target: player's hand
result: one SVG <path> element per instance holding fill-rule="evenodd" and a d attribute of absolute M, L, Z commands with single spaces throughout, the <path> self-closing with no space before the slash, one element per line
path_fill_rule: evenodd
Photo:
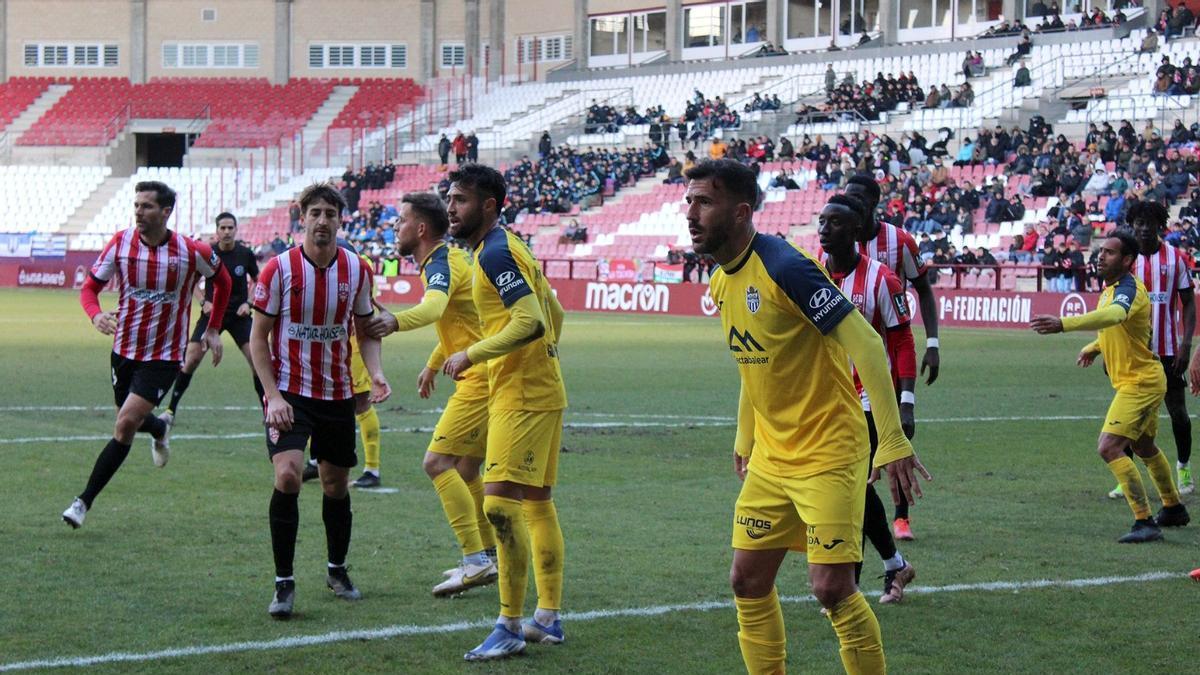
<path fill-rule="evenodd" d="M 418 375 L 417 381 L 418 393 L 421 399 L 428 399 L 435 389 L 435 382 L 437 371 L 425 366 Z"/>
<path fill-rule="evenodd" d="M 212 362 L 214 367 L 218 366 L 223 356 L 223 344 L 221 340 L 219 332 L 209 327 L 205 332 L 201 344 L 202 353 L 210 350 L 212 354 Z"/>
<path fill-rule="evenodd" d="M 1031 321 L 1030 326 L 1034 331 L 1040 334 L 1053 334 L 1063 332 L 1063 327 L 1062 320 L 1058 317 L 1047 315 L 1039 315 Z"/>
<path fill-rule="evenodd" d="M 750 459 L 749 457 L 744 457 L 735 452 L 734 455 L 734 468 L 735 474 L 740 481 L 744 481 L 747 472 Z"/>
<path fill-rule="evenodd" d="M 278 393 L 273 397 L 268 399 L 265 414 L 265 424 L 269 427 L 285 432 L 291 429 L 294 420 L 292 406 Z"/>
<path fill-rule="evenodd" d="M 450 356 L 443 365 L 442 372 L 456 381 L 462 379 L 464 372 L 473 365 L 468 356 L 466 351 L 460 351 Z"/>
<path fill-rule="evenodd" d="M 211 315 L 213 304 L 211 301 L 205 301 L 202 305 L 202 313 L 207 315 Z"/>
<path fill-rule="evenodd" d="M 1085 368 L 1089 367 L 1093 364 L 1095 359 L 1099 354 L 1099 352 L 1083 350 L 1079 354 L 1076 362 L 1079 367 Z"/>
<path fill-rule="evenodd" d="M 1185 342 L 1178 347 L 1173 364 L 1173 374 L 1178 376 L 1187 373 L 1189 356 L 1191 353 L 1191 343 Z"/>
<path fill-rule="evenodd" d="M 399 330 L 398 321 L 394 315 L 386 310 L 380 310 L 373 318 L 368 321 L 364 331 L 368 337 L 376 339 L 381 339 Z"/>
<path fill-rule="evenodd" d="M 915 435 L 915 418 L 914 405 L 910 403 L 899 403 L 899 413 L 902 430 L 905 435 L 910 441 Z"/>
<path fill-rule="evenodd" d="M 115 334 L 117 327 L 117 321 L 116 314 L 112 312 L 100 312 L 95 315 L 92 320 L 93 326 L 102 334 L 111 336 Z"/>
<path fill-rule="evenodd" d="M 935 347 L 928 347 L 925 352 L 923 358 L 920 372 L 923 377 L 928 369 L 928 376 L 926 380 L 927 385 L 933 384 L 936 380 L 939 373 L 940 361 L 939 350 Z"/>
<path fill-rule="evenodd" d="M 1190 390 L 1193 395 L 1200 395 L 1200 357 L 1192 359 L 1188 372 L 1188 377 L 1190 385 Z"/>
<path fill-rule="evenodd" d="M 236 309 L 236 315 L 242 317 L 249 316 L 251 312 L 251 306 L 247 303 L 243 303 Z"/>
<path fill-rule="evenodd" d="M 900 504 L 905 499 L 910 505 L 915 504 L 916 498 L 924 497 L 917 479 L 918 472 L 928 482 L 934 479 L 920 461 L 914 449 L 914 454 L 894 461 L 881 467 L 887 472 L 893 503 Z M 880 467 L 872 471 L 868 484 L 872 484 L 879 479 Z"/>
<path fill-rule="evenodd" d="M 384 374 L 381 372 L 372 376 L 371 381 L 371 387 L 369 399 L 371 403 L 376 404 L 386 401 L 391 396 L 391 389 Z"/>

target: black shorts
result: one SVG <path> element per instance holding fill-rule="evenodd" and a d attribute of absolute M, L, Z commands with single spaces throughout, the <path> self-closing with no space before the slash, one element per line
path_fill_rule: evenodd
<path fill-rule="evenodd" d="M 222 331 L 230 334 L 239 348 L 248 343 L 251 334 L 252 316 L 239 316 L 234 313 L 227 313 L 222 325 Z M 201 342 L 204 334 L 208 327 L 209 315 L 202 312 L 189 341 L 196 343 Z"/>
<path fill-rule="evenodd" d="M 180 362 L 158 360 L 146 361 L 138 361 L 126 358 L 114 352 L 111 355 L 111 373 L 115 404 L 121 408 L 130 393 L 136 394 L 157 406 L 172 386 L 180 369 Z"/>
<path fill-rule="evenodd" d="M 1177 391 L 1185 390 L 1186 384 L 1185 378 L 1183 373 L 1176 374 L 1173 372 L 1175 356 L 1164 356 L 1160 355 L 1159 358 L 1164 370 L 1166 378 L 1168 392 Z M 1186 373 L 1186 365 L 1184 371 Z"/>
<path fill-rule="evenodd" d="M 350 468 L 357 465 L 355 402 L 353 398 L 331 401 L 314 399 L 286 392 L 281 392 L 284 399 L 293 407 L 293 427 L 284 433 L 267 427 L 267 449 L 270 457 L 282 452 L 294 450 L 304 451 L 306 446 L 310 448 L 312 457 L 339 467 Z"/>

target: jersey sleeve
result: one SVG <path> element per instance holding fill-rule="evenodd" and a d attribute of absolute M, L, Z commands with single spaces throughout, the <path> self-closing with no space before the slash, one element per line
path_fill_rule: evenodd
<path fill-rule="evenodd" d="M 496 290 L 506 308 L 511 307 L 516 301 L 525 296 L 533 293 L 532 285 L 523 273 L 511 251 L 506 245 L 485 247 L 479 258 L 479 264 L 483 273 Z"/>
<path fill-rule="evenodd" d="M 116 272 L 117 268 L 117 251 L 122 233 L 118 232 L 112 238 L 101 252 L 97 259 L 92 266 L 90 272 L 91 276 L 99 282 L 106 283 L 111 279 Z"/>
<path fill-rule="evenodd" d="M 900 228 L 896 228 L 898 244 L 900 251 L 900 265 L 906 279 L 915 279 L 925 274 L 927 270 L 927 266 L 924 260 L 920 257 L 917 243 L 908 232 Z"/>
<path fill-rule="evenodd" d="M 353 311 L 356 316 L 371 316 L 374 312 L 372 301 L 373 297 L 373 272 L 366 264 L 360 264 L 358 268 L 359 272 L 359 278 L 356 292 L 353 304 Z"/>
<path fill-rule="evenodd" d="M 772 274 L 777 284 L 805 317 L 823 334 L 827 334 L 847 315 L 857 311 L 854 306 L 829 279 L 817 262 L 805 256 L 801 255 L 789 261 L 780 271 L 778 275 Z"/>
<path fill-rule="evenodd" d="M 281 276 L 277 257 L 273 258 L 265 264 L 255 286 L 253 301 L 253 306 L 255 310 L 272 317 L 278 316 L 282 304 Z"/>
<path fill-rule="evenodd" d="M 214 250 L 206 243 L 191 239 L 187 239 L 189 249 L 194 259 L 197 271 L 206 279 L 210 279 L 217 274 L 221 266 L 221 260 Z"/>
<path fill-rule="evenodd" d="M 426 291 L 439 291 L 449 295 L 451 286 L 451 269 L 447 253 L 444 249 L 432 256 L 425 266 L 422 278 Z"/>
<path fill-rule="evenodd" d="M 1133 276 L 1128 274 L 1121 279 L 1113 290 L 1113 296 L 1112 304 L 1122 307 L 1126 313 L 1130 312 L 1136 298 L 1137 292 L 1137 286 Z"/>
<path fill-rule="evenodd" d="M 1174 267 L 1176 279 L 1175 280 L 1177 291 L 1188 290 L 1192 289 L 1193 285 L 1190 273 L 1190 267 L 1187 263 L 1185 256 L 1177 249 L 1173 249 L 1175 253 L 1176 263 Z"/>
<path fill-rule="evenodd" d="M 882 317 L 886 328 L 895 328 L 909 323 L 911 319 L 908 308 L 906 296 L 897 277 L 884 266 L 881 270 L 881 276 L 876 295 L 876 304 Z"/>

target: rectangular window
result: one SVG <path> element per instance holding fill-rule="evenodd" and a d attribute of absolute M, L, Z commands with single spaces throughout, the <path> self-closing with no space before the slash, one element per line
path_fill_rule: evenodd
<path fill-rule="evenodd" d="M 721 46 L 725 44 L 725 15 L 727 7 L 723 6 L 701 6 L 684 8 L 684 24 L 685 30 L 684 47 L 702 47 Z"/>
<path fill-rule="evenodd" d="M 115 67 L 119 65 L 119 52 L 118 45 L 112 44 L 104 45 L 103 51 L 104 57 L 104 61 L 103 65 L 106 67 Z"/>
<path fill-rule="evenodd" d="M 383 45 L 364 45 L 359 47 L 359 63 L 360 67 L 380 68 L 387 67 L 387 47 Z"/>
<path fill-rule="evenodd" d="M 465 46 L 461 43 L 442 43 L 441 48 L 441 68 L 456 68 L 465 66 Z"/>
<path fill-rule="evenodd" d="M 242 67 L 249 68 L 255 68 L 259 67 L 259 46 L 254 43 L 249 43 L 242 46 Z"/>
<path fill-rule="evenodd" d="M 629 19 L 628 15 L 593 17 L 591 21 L 590 40 L 590 56 L 605 56 L 628 53 L 627 39 Z"/>
<path fill-rule="evenodd" d="M 407 51 L 405 45 L 391 45 L 390 66 L 393 68 L 407 68 Z"/>
<path fill-rule="evenodd" d="M 322 68 L 325 64 L 325 50 L 323 45 L 309 45 L 309 68 Z"/>
<path fill-rule="evenodd" d="M 179 64 L 178 61 L 178 45 L 168 43 L 164 43 L 162 47 L 162 63 L 164 68 L 177 68 Z"/>
<path fill-rule="evenodd" d="M 35 44 L 26 44 L 24 47 L 24 65 L 27 67 L 35 67 L 39 65 L 38 55 L 39 51 L 39 46 Z"/>
<path fill-rule="evenodd" d="M 233 45 L 213 45 L 212 50 L 212 66 L 220 68 L 229 67 L 238 65 L 238 58 L 237 47 Z"/>
<path fill-rule="evenodd" d="M 182 45 L 182 54 L 181 63 L 182 67 L 189 68 L 207 67 L 209 64 L 209 54 L 208 45 Z"/>
<path fill-rule="evenodd" d="M 217 10 L 214 8 L 206 8 L 201 10 L 201 18 L 202 22 L 215 22 L 217 19 Z"/>
<path fill-rule="evenodd" d="M 23 45 L 23 64 L 28 67 L 71 67 L 92 68 L 117 66 L 117 45 L 106 45 L 81 43 L 59 44 L 31 43 Z"/>

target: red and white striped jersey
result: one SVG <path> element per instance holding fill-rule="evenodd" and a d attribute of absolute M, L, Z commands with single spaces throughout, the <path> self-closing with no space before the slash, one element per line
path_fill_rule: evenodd
<path fill-rule="evenodd" d="M 296 395 L 322 400 L 343 400 L 353 397 L 350 368 L 350 334 L 352 317 L 372 315 L 371 272 L 359 257 L 339 247 L 336 259 L 327 267 L 319 269 L 298 245 L 266 263 L 262 269 L 254 293 L 254 308 L 277 319 L 271 338 L 271 351 L 278 388 Z"/>
<path fill-rule="evenodd" d="M 1148 256 L 1143 254 L 1137 257 L 1132 272 L 1146 287 L 1152 307 L 1152 328 L 1151 349 L 1160 356 L 1174 356 L 1180 340 L 1181 324 L 1177 311 L 1179 304 L 1177 300 L 1178 291 L 1193 287 L 1184 255 L 1173 246 L 1162 242 L 1157 252 Z"/>
<path fill-rule="evenodd" d="M 900 281 L 894 273 L 880 262 L 860 254 L 858 263 L 854 269 L 847 274 L 830 274 L 833 281 L 879 334 L 887 345 L 889 340 L 888 329 L 901 326 L 910 322 L 910 315 L 905 294 Z M 855 384 L 866 410 L 870 409 L 869 401 L 855 370 L 854 375 Z M 896 364 L 892 362 L 890 350 L 886 350 L 894 384 L 898 379 Z M 828 270 L 828 253 L 823 253 L 820 261 Z"/>
<path fill-rule="evenodd" d="M 866 244 L 856 244 L 857 250 L 882 263 L 890 269 L 900 281 L 903 289 L 906 285 L 907 280 L 914 279 L 926 273 L 926 264 L 920 257 L 917 243 L 908 232 L 887 222 L 880 222 L 877 237 Z"/>
<path fill-rule="evenodd" d="M 177 362 L 183 360 L 189 332 L 192 294 L 200 277 L 211 278 L 219 272 L 222 263 L 209 245 L 170 230 L 164 243 L 151 247 L 142 241 L 135 226 L 115 234 L 100 254 L 91 269 L 92 278 L 103 284 L 116 277 L 119 291 L 118 322 L 113 351 L 125 358 L 140 361 L 160 360 Z"/>

